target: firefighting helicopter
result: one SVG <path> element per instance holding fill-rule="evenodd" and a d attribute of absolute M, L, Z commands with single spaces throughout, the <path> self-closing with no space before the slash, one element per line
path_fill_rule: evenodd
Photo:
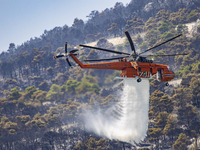
<path fill-rule="evenodd" d="M 98 50 L 122 55 L 121 57 L 117 57 L 104 59 L 95 59 L 85 60 L 83 61 L 89 62 L 104 61 L 117 60 L 119 61 L 112 62 L 94 63 L 84 64 L 76 57 L 78 49 L 75 49 L 69 52 L 68 53 L 67 46 L 67 41 L 65 44 L 65 53 L 60 55 L 54 56 L 55 59 L 62 57 L 65 57 L 67 62 L 71 68 L 71 66 L 72 66 L 68 58 L 71 57 L 81 68 L 94 69 L 106 69 L 117 70 L 121 70 L 121 75 L 120 79 L 127 78 L 136 78 L 137 82 L 141 82 L 143 77 L 144 78 L 150 78 L 154 75 L 156 74 L 157 81 L 166 82 L 165 86 L 169 86 L 168 81 L 170 81 L 175 78 L 175 73 L 171 70 L 169 69 L 169 65 L 158 64 L 154 63 L 153 62 L 152 60 L 148 60 L 147 57 L 158 56 L 162 57 L 167 56 L 187 55 L 187 53 L 178 54 L 160 55 L 141 55 L 156 48 L 164 44 L 181 36 L 183 34 L 180 34 L 174 37 L 169 39 L 166 41 L 156 45 L 142 52 L 138 53 L 136 53 L 135 47 L 128 31 L 125 31 L 125 34 L 130 44 L 132 52 L 130 53 L 123 52 L 112 50 L 96 47 L 84 45 L 78 45 L 81 47 L 90 48 Z"/>

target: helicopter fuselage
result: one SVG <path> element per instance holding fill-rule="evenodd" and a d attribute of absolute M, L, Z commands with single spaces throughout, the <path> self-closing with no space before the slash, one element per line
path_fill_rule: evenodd
<path fill-rule="evenodd" d="M 136 61 L 127 61 L 126 59 L 122 59 L 119 61 L 115 62 L 111 62 L 95 63 L 83 64 L 75 57 L 73 53 L 70 54 L 70 55 L 74 60 L 81 68 L 96 69 L 104 69 L 117 70 L 121 70 L 121 77 L 134 78 L 150 78 L 154 75 L 157 74 L 157 80 L 159 81 L 166 82 L 171 80 L 174 79 L 175 75 L 173 72 L 169 70 L 169 66 L 167 65 L 153 63 L 152 61 L 146 62 L 142 62 L 138 60 Z"/>

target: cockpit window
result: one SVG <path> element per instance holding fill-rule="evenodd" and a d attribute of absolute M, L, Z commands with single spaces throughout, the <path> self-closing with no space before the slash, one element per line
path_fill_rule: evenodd
<path fill-rule="evenodd" d="M 170 72 L 174 73 L 174 70 L 173 72 L 169 66 L 167 66 L 168 71 L 172 71 Z"/>
<path fill-rule="evenodd" d="M 168 65 L 167 67 L 168 71 L 170 71 L 170 67 Z"/>

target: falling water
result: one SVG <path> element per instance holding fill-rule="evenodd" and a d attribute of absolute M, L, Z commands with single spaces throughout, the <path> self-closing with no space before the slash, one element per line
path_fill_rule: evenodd
<path fill-rule="evenodd" d="M 142 82 L 138 83 L 135 78 L 128 78 L 123 80 L 124 84 L 122 94 L 119 102 L 111 107 L 105 112 L 96 109 L 95 111 L 87 111 L 84 119 L 85 123 L 85 127 L 88 131 L 93 132 L 98 135 L 104 137 L 111 139 L 119 140 L 125 142 L 132 143 L 130 144 L 140 143 L 146 136 L 148 128 L 148 121 L 149 99 L 149 79 L 142 79 Z"/>

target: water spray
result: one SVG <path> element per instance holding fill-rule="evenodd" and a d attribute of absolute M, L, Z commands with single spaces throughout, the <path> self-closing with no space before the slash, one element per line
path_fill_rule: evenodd
<path fill-rule="evenodd" d="M 139 84 L 135 78 L 126 78 L 123 80 L 124 86 L 122 92 L 121 97 L 119 102 L 112 106 L 104 112 L 100 108 L 93 111 L 87 111 L 84 118 L 85 124 L 85 128 L 89 131 L 94 133 L 100 136 L 108 138 L 111 140 L 118 140 L 129 143 L 135 145 L 135 143 L 140 143 L 146 136 L 148 128 L 148 122 L 149 100 L 149 79 L 144 79 Z"/>

